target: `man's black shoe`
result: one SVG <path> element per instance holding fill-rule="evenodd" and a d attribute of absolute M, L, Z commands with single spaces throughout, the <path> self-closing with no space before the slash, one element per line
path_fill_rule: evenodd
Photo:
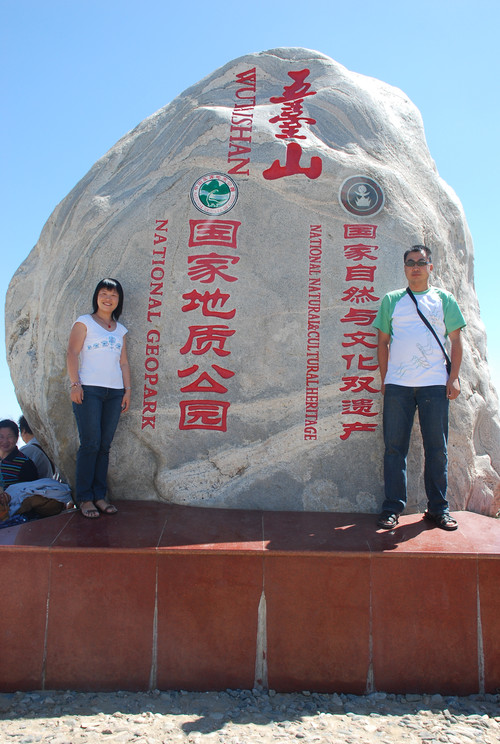
<path fill-rule="evenodd" d="M 437 526 L 442 529 L 448 531 L 453 531 L 458 528 L 458 524 L 456 520 L 447 512 L 440 514 L 433 514 L 425 510 L 423 517 L 426 520 L 433 522 Z"/>
<path fill-rule="evenodd" d="M 399 518 L 397 514 L 389 512 L 382 512 L 378 519 L 377 524 L 380 528 L 385 529 L 393 529 L 398 523 Z"/>

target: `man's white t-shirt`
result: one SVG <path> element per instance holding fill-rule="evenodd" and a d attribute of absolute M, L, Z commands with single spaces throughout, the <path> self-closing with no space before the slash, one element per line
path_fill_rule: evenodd
<path fill-rule="evenodd" d="M 388 368 L 384 383 L 412 387 L 418 387 L 436 385 L 446 385 L 448 378 L 444 356 L 435 338 L 419 316 L 413 301 L 404 288 L 385 294 L 373 325 L 382 332 L 391 335 Z M 444 347 L 449 333 L 465 326 L 465 321 L 453 295 L 445 290 L 432 287 L 423 292 L 414 292 L 420 311 L 427 317 Z"/>

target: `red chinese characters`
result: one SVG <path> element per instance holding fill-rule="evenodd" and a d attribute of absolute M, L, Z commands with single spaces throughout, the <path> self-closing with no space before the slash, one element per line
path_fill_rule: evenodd
<path fill-rule="evenodd" d="M 230 403 L 221 401 L 211 400 L 196 400 L 194 401 L 181 401 L 180 406 L 181 412 L 179 426 L 179 430 L 198 429 L 222 431 L 227 431 L 227 413 Z"/>
<path fill-rule="evenodd" d="M 229 274 L 229 268 L 231 264 L 235 264 L 239 262 L 239 258 L 235 256 L 220 255 L 215 253 L 201 255 L 193 255 L 188 258 L 188 265 L 189 263 L 188 274 L 190 279 L 200 281 L 204 283 L 213 283 L 217 275 L 226 281 L 231 282 L 236 281 L 238 278 Z"/>
<path fill-rule="evenodd" d="M 186 302 L 182 307 L 183 312 L 200 314 L 205 318 L 214 318 L 216 322 L 188 325 L 186 341 L 178 351 L 189 360 L 190 354 L 198 360 L 206 355 L 208 363 L 218 359 L 222 361 L 231 354 L 229 343 L 236 331 L 224 322 L 235 317 L 236 308 L 231 307 L 230 292 L 221 290 L 220 286 L 206 287 L 220 281 L 230 285 L 238 279 L 233 270 L 240 258 L 234 254 L 216 253 L 213 247 L 236 250 L 237 246 L 237 232 L 241 222 L 226 220 L 190 220 L 189 247 L 197 249 L 207 246 L 211 252 L 190 254 L 187 261 L 187 278 L 204 286 L 184 293 L 181 298 Z M 230 402 L 202 397 L 180 400 L 179 430 L 202 430 L 227 431 L 227 418 Z M 226 382 L 234 376 L 235 372 L 217 363 L 207 364 L 205 370 L 196 362 L 178 370 L 177 375 L 183 383 L 179 389 L 183 394 L 205 396 L 209 394 L 225 395 L 229 392 Z"/>
<path fill-rule="evenodd" d="M 274 136 L 278 139 L 287 141 L 285 159 L 285 164 L 276 159 L 270 167 L 263 172 L 264 179 L 273 180 L 297 174 L 301 174 L 311 179 L 315 179 L 319 177 L 322 171 L 322 159 L 317 156 L 312 156 L 308 162 L 301 164 L 303 152 L 301 146 L 296 140 L 306 140 L 306 135 L 300 133 L 304 124 L 315 124 L 316 120 L 309 116 L 304 115 L 303 104 L 305 98 L 316 95 L 315 91 L 310 90 L 311 84 L 305 81 L 310 72 L 308 68 L 296 71 L 289 71 L 288 75 L 293 81 L 290 85 L 284 86 L 283 95 L 270 98 L 270 103 L 281 103 L 281 112 L 269 119 L 270 123 L 278 125 L 279 133 Z"/>
<path fill-rule="evenodd" d="M 379 392 L 373 373 L 379 368 L 376 356 L 377 342 L 377 334 L 367 328 L 373 323 L 377 310 L 370 305 L 380 299 L 375 292 L 374 286 L 378 246 L 365 241 L 376 240 L 377 225 L 368 224 L 345 224 L 344 229 L 344 239 L 349 242 L 344 245 L 344 257 L 347 262 L 345 280 L 349 284 L 343 292 L 341 300 L 351 305 L 340 321 L 346 324 L 342 345 L 345 350 L 342 356 L 345 362 L 346 375 L 342 377 L 340 391 L 346 394 L 346 398 L 342 400 L 342 416 L 355 417 L 355 421 L 347 420 L 342 422 L 343 432 L 339 437 L 345 441 L 355 432 L 374 432 L 378 423 L 368 420 L 379 415 L 373 408 L 375 400 L 370 396 Z"/>
<path fill-rule="evenodd" d="M 214 292 L 206 291 L 203 294 L 196 290 L 182 295 L 183 299 L 188 300 L 187 304 L 182 307 L 182 312 L 187 312 L 196 309 L 201 308 L 202 314 L 206 317 L 214 317 L 226 319 L 230 319 L 234 317 L 236 310 L 234 309 L 225 311 L 223 309 L 230 297 L 230 293 L 223 293 L 217 288 Z"/>
<path fill-rule="evenodd" d="M 241 223 L 227 220 L 216 220 L 208 219 L 206 220 L 190 220 L 190 234 L 188 243 L 189 247 L 197 247 L 209 244 L 229 248 L 236 249 L 237 230 Z"/>

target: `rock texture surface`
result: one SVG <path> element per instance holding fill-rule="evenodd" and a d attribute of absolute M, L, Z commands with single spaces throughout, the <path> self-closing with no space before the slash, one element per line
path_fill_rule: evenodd
<path fill-rule="evenodd" d="M 129 329 L 129 348 L 133 377 L 133 409 L 121 422 L 113 446 L 110 479 L 112 495 L 200 505 L 295 510 L 377 511 L 382 499 L 381 398 L 371 322 L 383 293 L 403 285 L 402 252 L 417 242 L 434 248 L 434 283 L 455 293 L 467 321 L 462 396 L 451 405 L 450 460 L 450 501 L 452 509 L 469 509 L 493 516 L 500 508 L 500 429 L 497 397 L 489 381 L 485 336 L 473 283 L 473 247 L 461 205 L 451 188 L 439 177 L 427 147 L 420 113 L 402 92 L 381 82 L 351 72 L 321 53 L 299 48 L 282 48 L 238 58 L 205 78 L 123 137 L 90 171 L 51 215 L 36 246 L 11 281 L 6 306 L 8 358 L 20 405 L 70 480 L 73 476 L 77 437 L 69 400 L 65 363 L 67 338 L 74 318 L 88 310 L 95 285 L 105 275 L 119 278 L 125 289 L 124 323 Z M 409 461 L 409 510 L 425 508 L 422 446 L 415 431 Z"/>

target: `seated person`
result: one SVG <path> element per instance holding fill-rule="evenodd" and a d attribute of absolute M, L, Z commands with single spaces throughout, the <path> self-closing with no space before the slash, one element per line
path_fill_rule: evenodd
<path fill-rule="evenodd" d="M 9 515 L 9 511 L 10 499 L 8 495 L 4 490 L 3 485 L 3 479 L 0 470 L 0 521 L 7 519 Z"/>
<path fill-rule="evenodd" d="M 21 416 L 18 421 L 21 439 L 25 442 L 25 446 L 21 447 L 20 451 L 28 457 L 35 464 L 39 478 L 52 478 L 55 473 L 55 469 L 51 461 L 35 437 L 25 417 Z"/>
<path fill-rule="evenodd" d="M 37 518 L 41 516 L 50 516 L 60 513 L 71 501 L 71 491 L 68 485 L 56 481 L 52 478 L 39 478 L 35 464 L 23 453 L 16 447 L 19 434 L 18 426 L 14 421 L 6 419 L 0 422 L 0 518 L 1 526 L 10 526 L 13 517 L 21 515 L 25 519 Z"/>
<path fill-rule="evenodd" d="M 3 482 L 3 488 L 7 489 L 10 485 L 22 482 L 32 481 L 38 478 L 37 468 L 31 460 L 17 448 L 17 443 L 19 436 L 19 430 L 17 425 L 13 420 L 5 419 L 0 422 L 0 470 Z"/>

